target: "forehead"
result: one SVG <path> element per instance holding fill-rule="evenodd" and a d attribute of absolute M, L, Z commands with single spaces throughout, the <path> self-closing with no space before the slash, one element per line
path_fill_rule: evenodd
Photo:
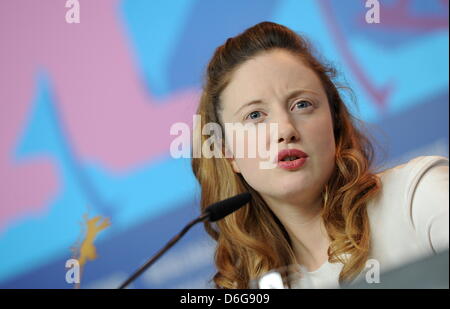
<path fill-rule="evenodd" d="M 285 92 L 300 88 L 313 90 L 317 92 L 322 91 L 322 86 L 320 81 L 316 74 L 309 68 L 297 57 L 285 50 L 273 50 L 259 55 L 242 63 L 233 74 L 229 83 L 222 93 L 222 100 L 227 101 L 238 102 L 242 103 L 243 101 L 268 98 L 277 95 L 283 96 Z"/>

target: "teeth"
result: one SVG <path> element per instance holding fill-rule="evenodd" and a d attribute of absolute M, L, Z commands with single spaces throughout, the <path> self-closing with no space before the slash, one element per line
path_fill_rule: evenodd
<path fill-rule="evenodd" d="M 282 161 L 292 161 L 297 159 L 299 157 L 295 156 L 287 156 L 289 157 L 285 157 Z"/>

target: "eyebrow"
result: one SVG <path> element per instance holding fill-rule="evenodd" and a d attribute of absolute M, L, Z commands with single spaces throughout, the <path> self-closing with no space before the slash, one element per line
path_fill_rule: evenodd
<path fill-rule="evenodd" d="M 288 94 L 285 99 L 286 102 L 303 93 L 308 92 L 312 93 L 316 95 L 320 95 L 318 93 L 312 90 L 308 89 L 297 89 Z M 239 113 L 243 108 L 253 105 L 255 105 L 263 103 L 264 102 L 260 99 L 257 99 L 244 104 L 240 107 L 238 109 L 234 114 L 235 115 Z"/>

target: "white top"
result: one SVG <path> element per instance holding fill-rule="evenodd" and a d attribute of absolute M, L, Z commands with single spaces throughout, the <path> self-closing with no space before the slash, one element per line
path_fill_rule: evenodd
<path fill-rule="evenodd" d="M 386 170 L 378 174 L 382 183 L 382 190 L 376 198 L 369 202 L 367 206 L 371 235 L 371 248 L 368 259 L 375 259 L 379 264 L 381 273 L 402 265 L 449 248 L 449 159 L 441 156 L 419 156 L 403 164 Z M 318 269 L 311 272 L 305 272 L 305 279 L 312 288 L 329 288 L 338 287 L 338 277 L 343 265 L 339 263 L 332 263 L 326 262 Z M 374 264 L 366 264 L 369 270 Z M 357 278 L 363 276 L 363 272 Z"/>

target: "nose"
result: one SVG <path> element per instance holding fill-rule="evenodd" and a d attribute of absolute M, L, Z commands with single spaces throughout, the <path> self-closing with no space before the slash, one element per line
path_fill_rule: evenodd
<path fill-rule="evenodd" d="M 279 117 L 278 125 L 279 135 L 278 139 L 278 143 L 283 143 L 283 142 L 288 144 L 291 143 L 296 142 L 300 139 L 299 133 L 292 121 L 291 117 L 289 115 L 285 115 L 281 117 Z"/>

